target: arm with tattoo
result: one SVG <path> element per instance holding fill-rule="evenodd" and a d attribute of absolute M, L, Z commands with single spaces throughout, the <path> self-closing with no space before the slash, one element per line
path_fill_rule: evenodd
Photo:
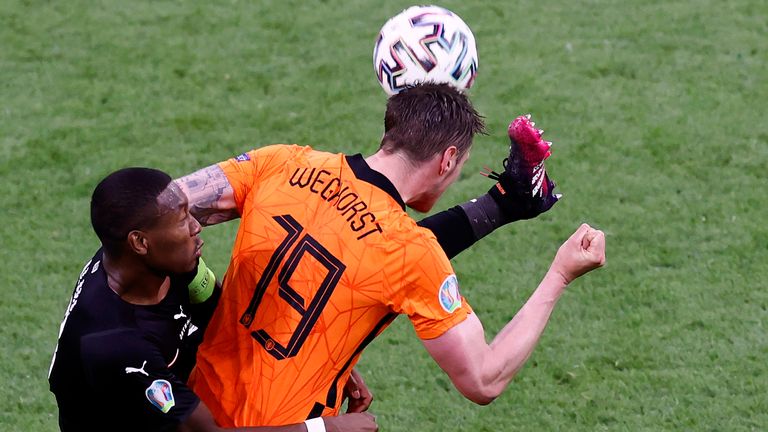
<path fill-rule="evenodd" d="M 178 185 L 186 195 L 189 201 L 189 211 L 198 221 L 203 226 L 213 225 L 235 219 L 239 217 L 234 196 L 234 191 L 222 169 L 217 165 L 212 165 L 175 180 Z"/>

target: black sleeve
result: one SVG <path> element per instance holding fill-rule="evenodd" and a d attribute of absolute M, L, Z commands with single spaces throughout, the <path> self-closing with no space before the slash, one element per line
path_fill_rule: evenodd
<path fill-rule="evenodd" d="M 197 396 L 169 370 L 158 348 L 143 338 L 134 329 L 119 329 L 85 336 L 81 342 L 81 351 L 86 377 L 91 387 L 99 391 L 92 397 L 114 404 L 115 424 L 122 430 L 173 431 L 190 416 L 200 402 Z M 110 430 L 110 425 L 105 425 L 104 430 Z"/>
<path fill-rule="evenodd" d="M 471 246 L 477 241 L 473 229 L 467 216 L 463 209 L 459 206 L 456 206 L 428 217 L 418 222 L 419 226 L 429 229 L 434 233 L 440 245 L 450 260 L 451 259 Z"/>
<path fill-rule="evenodd" d="M 219 280 L 217 279 L 212 295 L 208 299 L 201 303 L 197 304 L 190 304 L 190 308 L 192 321 L 201 331 L 203 334 L 218 304 L 222 292 Z"/>
<path fill-rule="evenodd" d="M 221 284 L 220 279 L 217 274 L 213 294 L 207 299 L 201 303 L 189 305 L 192 321 L 203 333 L 209 322 L 217 305 L 221 295 Z M 197 274 L 198 270 L 198 265 L 192 271 L 182 274 L 177 275 L 172 277 L 172 284 L 186 287 L 190 284 Z"/>
<path fill-rule="evenodd" d="M 221 286 L 220 281 L 217 277 L 213 292 L 210 297 L 201 303 L 193 304 L 189 303 L 184 306 L 185 310 L 189 311 L 192 325 L 191 330 L 184 339 L 181 350 L 173 367 L 173 371 L 180 380 L 186 382 L 190 375 L 195 365 L 198 347 L 202 343 L 205 331 L 214 313 L 221 295 Z M 197 274 L 198 268 L 196 265 L 195 269 L 188 273 L 177 275 L 172 277 L 172 284 L 177 285 L 186 289 L 189 284 Z"/>
<path fill-rule="evenodd" d="M 221 287 L 217 280 L 214 291 L 210 298 L 203 303 L 190 305 L 192 326 L 197 329 L 192 334 L 188 334 L 184 341 L 184 345 L 182 351 L 174 365 L 173 369 L 180 380 L 187 381 L 195 365 L 197 351 L 204 338 L 204 334 L 212 316 L 221 294 Z"/>

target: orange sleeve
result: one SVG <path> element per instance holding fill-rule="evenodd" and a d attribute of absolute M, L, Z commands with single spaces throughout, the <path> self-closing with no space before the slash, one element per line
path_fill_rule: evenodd
<path fill-rule="evenodd" d="M 472 311 L 471 305 L 460 294 L 458 281 L 450 263 L 434 238 L 423 236 L 416 241 L 411 242 L 405 247 L 407 251 L 404 260 L 405 267 L 401 285 L 391 285 L 391 291 L 384 293 L 390 308 L 395 312 L 408 315 L 418 336 L 422 339 L 433 339 L 440 336 L 454 326 L 464 321 Z"/>
<path fill-rule="evenodd" d="M 312 150 L 308 147 L 293 145 L 277 144 L 255 149 L 219 163 L 218 166 L 222 169 L 234 191 L 235 200 L 239 213 L 243 214 L 243 205 L 247 196 L 254 189 L 258 187 L 258 179 L 266 177 L 279 170 L 288 159 L 303 151 Z"/>

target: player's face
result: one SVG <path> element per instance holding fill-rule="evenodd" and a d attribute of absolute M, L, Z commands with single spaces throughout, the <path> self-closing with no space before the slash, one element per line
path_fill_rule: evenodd
<path fill-rule="evenodd" d="M 188 207 L 188 199 L 173 181 L 158 197 L 160 214 L 152 228 L 144 230 L 148 241 L 147 254 L 148 265 L 158 271 L 166 273 L 184 273 L 193 270 L 200 256 L 203 242 L 199 235 L 202 226 L 190 215 Z"/>

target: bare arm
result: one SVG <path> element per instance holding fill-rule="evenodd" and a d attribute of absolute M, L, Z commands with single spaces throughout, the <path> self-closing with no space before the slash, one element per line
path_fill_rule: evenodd
<path fill-rule="evenodd" d="M 490 344 L 486 343 L 482 324 L 474 314 L 436 339 L 422 341 L 429 353 L 448 375 L 457 389 L 467 398 L 479 404 L 488 404 L 498 397 L 530 356 L 540 337 L 559 298 L 570 281 L 593 269 L 602 266 L 605 260 L 605 247 L 603 233 L 583 224 L 560 248 L 549 270 L 540 284 L 526 303 Z"/>
<path fill-rule="evenodd" d="M 362 376 L 357 370 L 353 368 L 349 379 L 344 388 L 343 393 L 344 397 L 348 398 L 348 406 L 347 413 L 357 413 L 367 411 L 373 400 L 373 396 L 370 390 L 367 386 Z"/>
<path fill-rule="evenodd" d="M 217 426 L 207 406 L 201 401 L 197 407 L 186 421 L 178 427 L 177 432 L 222 432 L 226 431 L 249 432 L 307 432 L 306 426 L 302 424 L 298 424 L 276 427 L 254 427 L 227 429 L 223 428 Z"/>
<path fill-rule="evenodd" d="M 490 345 L 486 343 L 482 324 L 475 314 L 471 314 L 467 319 L 436 339 L 422 341 L 430 354 L 451 379 L 458 390 L 466 397 L 476 403 L 484 405 L 493 401 L 506 387 L 511 380 L 522 367 L 537 344 L 565 284 L 548 273 L 539 287 L 525 305 L 494 339 Z"/>
<path fill-rule="evenodd" d="M 175 180 L 178 185 L 188 198 L 190 212 L 198 221 L 201 225 L 206 226 L 228 221 L 239 217 L 236 206 L 233 189 L 224 173 L 218 165 L 212 165 Z"/>
<path fill-rule="evenodd" d="M 236 432 L 308 432 L 305 423 L 281 426 L 269 426 L 234 428 L 222 428 L 217 426 L 208 408 L 201 401 L 198 406 L 184 423 L 178 427 L 177 432 L 225 432 L 229 431 Z M 346 414 L 336 417 L 323 417 L 327 432 L 376 432 L 378 429 L 374 416 L 368 413 L 357 413 L 353 414 Z"/>

